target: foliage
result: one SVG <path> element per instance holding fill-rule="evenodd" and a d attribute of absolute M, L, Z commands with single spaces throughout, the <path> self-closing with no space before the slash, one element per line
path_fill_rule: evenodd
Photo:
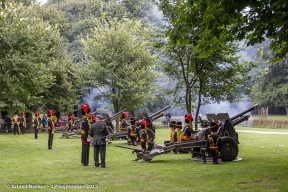
<path fill-rule="evenodd" d="M 271 49 L 276 53 L 274 61 L 285 58 L 288 51 L 288 47 L 287 42 L 288 38 L 287 31 L 287 2 L 284 0 L 274 0 L 276 1 L 266 0 L 261 1 L 255 0 L 244 1 L 216 0 L 188 0 L 179 5 L 179 10 L 180 16 L 174 20 L 180 25 L 186 22 L 187 18 L 193 18 L 195 10 L 202 11 L 201 25 L 203 26 L 203 33 L 200 34 L 201 38 L 208 34 L 218 38 L 224 36 L 228 37 L 231 40 L 240 40 L 247 39 L 247 45 L 252 45 L 263 42 L 266 36 L 267 37 L 273 40 L 270 45 Z M 180 42 L 186 44 L 189 37 L 184 33 L 180 33 L 175 39 Z M 184 26 L 188 30 L 193 30 L 193 26 Z M 204 41 L 201 45 L 204 49 L 208 46 Z M 204 10 L 201 8 L 206 7 Z M 190 8 L 195 7 L 194 9 Z"/>
<path fill-rule="evenodd" d="M 32 4 L 29 6 L 25 6 L 14 4 L 7 4 L 6 8 L 1 10 L 1 21 L 0 35 L 1 57 L 0 68 L 1 72 L 0 83 L 0 102 L 1 108 L 9 111 L 16 110 L 38 110 L 45 107 L 47 103 L 55 103 L 54 99 L 60 103 L 64 103 L 61 109 L 66 108 L 68 108 L 64 101 L 69 102 L 69 108 L 73 106 L 77 98 L 72 94 L 74 87 L 77 83 L 74 74 L 68 78 L 67 67 L 70 59 L 66 56 L 62 46 L 63 42 L 56 25 L 54 26 L 42 21 L 38 14 L 38 5 Z M 60 88 L 55 90 L 55 86 Z M 57 65 L 61 62 L 61 66 Z M 60 109 L 56 107 L 55 110 Z M 53 95 L 53 100 L 51 96 Z"/>
<path fill-rule="evenodd" d="M 287 102 L 288 94 L 288 81 L 287 77 L 288 73 L 288 65 L 287 61 L 282 61 L 282 62 L 271 64 L 266 68 L 265 69 L 265 73 L 256 80 L 251 89 L 251 93 L 250 95 L 254 102 L 259 104 L 260 106 L 265 107 L 287 107 L 288 105 L 288 100 Z"/>
<path fill-rule="evenodd" d="M 176 87 L 172 89 L 175 98 L 174 101 L 179 105 L 185 106 L 188 113 L 191 113 L 193 108 L 197 108 L 196 117 L 197 119 L 201 104 L 225 101 L 233 101 L 239 91 L 238 87 L 250 77 L 247 74 L 253 66 L 253 63 L 249 63 L 241 60 L 236 54 L 239 50 L 239 44 L 229 41 L 229 35 L 217 37 L 205 32 L 205 27 L 202 22 L 207 6 L 191 6 L 181 9 L 181 6 L 187 1 L 179 0 L 173 1 L 160 1 L 158 5 L 163 12 L 167 24 L 162 33 L 165 33 L 168 39 L 163 38 L 159 46 L 164 48 L 167 59 L 165 63 L 164 69 L 176 83 Z M 184 17 L 186 12 L 189 12 L 189 17 L 185 17 L 180 24 L 177 19 Z M 197 101 L 198 102 L 196 107 L 192 104 Z"/>
<path fill-rule="evenodd" d="M 108 98 L 113 105 L 115 113 L 124 108 L 131 111 L 143 107 L 144 102 L 149 100 L 149 96 L 152 92 L 154 88 L 153 84 L 156 74 L 153 69 L 157 61 L 156 55 L 150 52 L 151 42 L 149 42 L 149 35 L 151 32 L 151 28 L 142 28 L 140 21 L 136 21 L 126 20 L 119 23 L 116 19 L 108 22 L 96 20 L 95 23 L 96 26 L 86 38 L 82 40 L 83 45 L 88 58 L 89 64 L 85 72 L 86 76 L 86 85 L 91 90 L 95 88 L 101 90 L 102 94 L 97 96 L 95 99 Z"/>

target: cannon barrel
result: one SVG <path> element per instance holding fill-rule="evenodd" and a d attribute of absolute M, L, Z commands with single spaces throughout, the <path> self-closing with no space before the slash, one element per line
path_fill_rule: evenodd
<path fill-rule="evenodd" d="M 159 113 L 161 114 L 156 115 L 151 118 L 150 117 L 150 121 L 154 121 L 163 116 L 163 113 Z"/>
<path fill-rule="evenodd" d="M 254 105 L 248 109 L 230 118 L 231 122 L 232 121 L 242 116 L 243 115 L 256 109 L 259 107 L 258 104 L 256 104 Z"/>
<path fill-rule="evenodd" d="M 125 111 L 127 110 L 125 109 L 123 110 L 122 110 L 115 114 L 110 117 L 111 122 L 112 121 L 116 119 L 118 117 Z"/>
<path fill-rule="evenodd" d="M 150 115 L 149 114 L 149 119 L 153 118 L 153 117 L 158 115 L 159 114 L 163 112 L 172 106 L 170 105 L 167 106 L 160 110 Z"/>

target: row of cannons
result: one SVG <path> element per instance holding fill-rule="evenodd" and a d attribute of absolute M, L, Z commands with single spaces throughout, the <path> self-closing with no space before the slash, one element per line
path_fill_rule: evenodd
<path fill-rule="evenodd" d="M 222 161 L 230 161 L 237 160 L 239 151 L 239 140 L 237 131 L 235 130 L 235 126 L 249 119 L 250 115 L 246 114 L 258 108 L 257 104 L 248 109 L 234 116 L 230 117 L 228 113 L 206 114 L 207 119 L 203 120 L 200 116 L 198 122 L 201 127 L 198 132 L 194 134 L 194 140 L 188 141 L 177 142 L 165 144 L 160 144 L 154 141 L 156 129 L 152 122 L 158 119 L 164 115 L 164 111 L 168 109 L 171 106 L 169 105 L 153 114 L 149 115 L 146 113 L 138 114 L 137 121 L 139 126 L 138 128 L 141 135 L 141 130 L 140 126 L 141 122 L 145 119 L 148 123 L 148 136 L 149 134 L 148 150 L 144 151 L 135 147 L 129 147 L 126 145 L 115 145 L 118 147 L 124 148 L 132 150 L 133 155 L 135 152 L 136 158 L 132 160 L 135 161 L 142 160 L 142 162 L 150 162 L 156 156 L 167 153 L 173 151 L 178 151 L 182 150 L 192 152 L 192 160 L 200 160 L 200 149 L 206 147 L 206 138 L 210 133 L 209 124 L 213 121 L 218 121 L 219 127 L 217 134 L 221 136 L 221 145 L 222 143 L 221 152 L 221 157 Z M 124 111 L 124 110 L 110 117 L 106 114 L 103 114 L 103 118 L 108 126 L 109 134 L 106 138 L 112 140 L 116 138 L 122 138 L 128 135 L 127 131 L 116 131 L 112 122 L 121 115 Z M 76 123 L 74 129 L 76 133 L 80 132 L 80 125 Z M 64 133 L 64 137 L 69 137 Z"/>

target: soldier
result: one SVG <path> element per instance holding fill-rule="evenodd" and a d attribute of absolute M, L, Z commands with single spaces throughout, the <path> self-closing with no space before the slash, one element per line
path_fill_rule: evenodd
<path fill-rule="evenodd" d="M 74 125 L 74 120 L 72 115 L 70 116 L 69 117 L 68 128 L 68 132 L 71 133 Z"/>
<path fill-rule="evenodd" d="M 206 143 L 206 148 L 201 148 L 201 155 L 203 159 L 203 164 L 206 164 L 206 156 L 208 156 L 208 154 L 211 154 L 213 159 L 213 164 L 221 164 L 222 162 L 219 157 L 221 153 L 221 138 L 220 136 L 216 134 L 219 126 L 218 126 L 217 122 L 211 122 L 209 127 L 210 129 L 211 134 L 208 135 Z"/>
<path fill-rule="evenodd" d="M 23 135 L 24 134 L 26 122 L 26 118 L 23 110 L 21 113 L 21 118 L 20 116 L 19 120 L 20 118 L 19 127 L 21 131 Z"/>
<path fill-rule="evenodd" d="M 53 110 L 49 110 L 47 111 L 48 119 L 47 127 L 48 129 L 48 149 L 52 149 L 53 140 L 55 128 L 55 126 L 53 122 L 53 117 L 54 113 Z"/>
<path fill-rule="evenodd" d="M 121 122 L 120 131 L 126 131 L 128 126 L 130 125 L 128 123 L 127 120 L 128 113 L 127 112 L 123 112 L 122 116 L 121 117 Z"/>
<path fill-rule="evenodd" d="M 83 165 L 84 166 L 91 166 L 91 164 L 89 164 L 89 160 L 90 142 L 90 121 L 87 119 L 89 119 L 90 107 L 88 104 L 83 104 L 81 107 L 81 112 L 82 110 L 83 117 L 81 121 L 81 133 L 82 149 L 81 162 Z"/>
<path fill-rule="evenodd" d="M 143 131 L 142 132 L 140 135 L 140 139 L 142 150 L 142 151 L 146 151 L 146 145 L 147 145 L 149 140 L 149 136 L 147 131 L 148 127 L 147 128 L 148 124 L 146 120 L 143 120 L 141 124 L 141 127 Z"/>
<path fill-rule="evenodd" d="M 38 111 L 35 112 L 34 127 L 35 139 L 38 139 L 38 130 L 41 124 L 41 120 L 39 116 L 40 115 Z"/>
<path fill-rule="evenodd" d="M 177 122 L 176 126 L 177 134 L 177 142 L 181 142 L 182 140 L 183 135 L 182 128 L 182 122 L 180 121 L 181 122 Z"/>
<path fill-rule="evenodd" d="M 137 144 L 136 140 L 137 140 L 138 137 L 139 139 L 139 134 L 138 130 L 136 126 L 136 117 L 132 117 L 131 116 L 130 121 L 131 126 L 129 126 L 128 131 L 128 138 L 130 138 L 131 143 L 132 141 L 133 146 L 136 146 Z"/>
<path fill-rule="evenodd" d="M 102 116 L 98 115 L 96 115 L 97 120 L 96 123 L 93 124 L 91 130 L 91 137 L 93 137 L 93 141 L 92 145 L 94 146 L 94 159 L 95 167 L 99 167 L 101 164 L 101 168 L 107 168 L 105 159 L 106 155 L 106 138 L 108 134 L 108 130 L 106 126 L 106 123 L 102 121 Z M 100 154 L 100 158 L 101 162 L 99 162 L 99 152 Z"/>
<path fill-rule="evenodd" d="M 189 141 L 194 139 L 193 136 L 194 131 L 193 130 L 191 127 L 193 119 L 192 114 L 186 114 L 185 117 L 185 126 L 183 131 L 183 135 L 181 140 L 184 141 Z"/>
<path fill-rule="evenodd" d="M 16 130 L 18 133 L 18 135 L 20 135 L 19 120 L 18 113 L 16 112 L 14 112 L 14 114 L 12 122 L 14 126 L 14 135 L 16 135 Z"/>

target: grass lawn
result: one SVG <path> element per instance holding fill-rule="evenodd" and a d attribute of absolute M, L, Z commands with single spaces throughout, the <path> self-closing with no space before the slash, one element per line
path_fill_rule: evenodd
<path fill-rule="evenodd" d="M 214 165 L 210 163 L 204 165 L 199 162 L 190 160 L 191 154 L 176 154 L 170 153 L 156 156 L 151 163 L 131 162 L 137 156 L 129 151 L 131 150 L 115 147 L 115 144 L 123 144 L 127 142 L 123 141 L 113 141 L 112 145 L 107 145 L 107 156 L 106 158 L 108 169 L 96 168 L 94 166 L 88 167 L 83 167 L 80 162 L 81 154 L 81 143 L 80 139 L 64 139 L 60 138 L 61 134 L 57 133 L 54 138 L 53 146 L 53 150 L 47 150 L 47 143 L 48 137 L 46 133 L 39 133 L 39 140 L 35 140 L 33 134 L 16 135 L 4 133 L 0 133 L 0 145 L 1 149 L 0 154 L 0 179 L 1 177 L 0 191 L 63 191 L 63 185 L 67 184 L 80 185 L 85 187 L 81 189 L 73 188 L 66 189 L 66 191 L 147 191 L 165 192 L 192 191 L 258 191 L 288 191 L 288 185 L 286 184 L 288 177 L 288 154 L 287 135 L 268 135 L 239 132 L 239 157 L 244 159 L 239 162 L 225 162 L 221 165 Z M 156 142 L 162 143 L 169 138 L 169 128 L 158 128 L 156 134 Z M 42 189 L 19 189 L 12 188 L 18 184 L 18 186 L 28 184 L 41 184 L 46 188 Z M 93 159 L 93 149 L 91 146 L 90 151 L 90 164 L 94 164 Z M 10 188 L 6 188 L 9 184 Z"/>

